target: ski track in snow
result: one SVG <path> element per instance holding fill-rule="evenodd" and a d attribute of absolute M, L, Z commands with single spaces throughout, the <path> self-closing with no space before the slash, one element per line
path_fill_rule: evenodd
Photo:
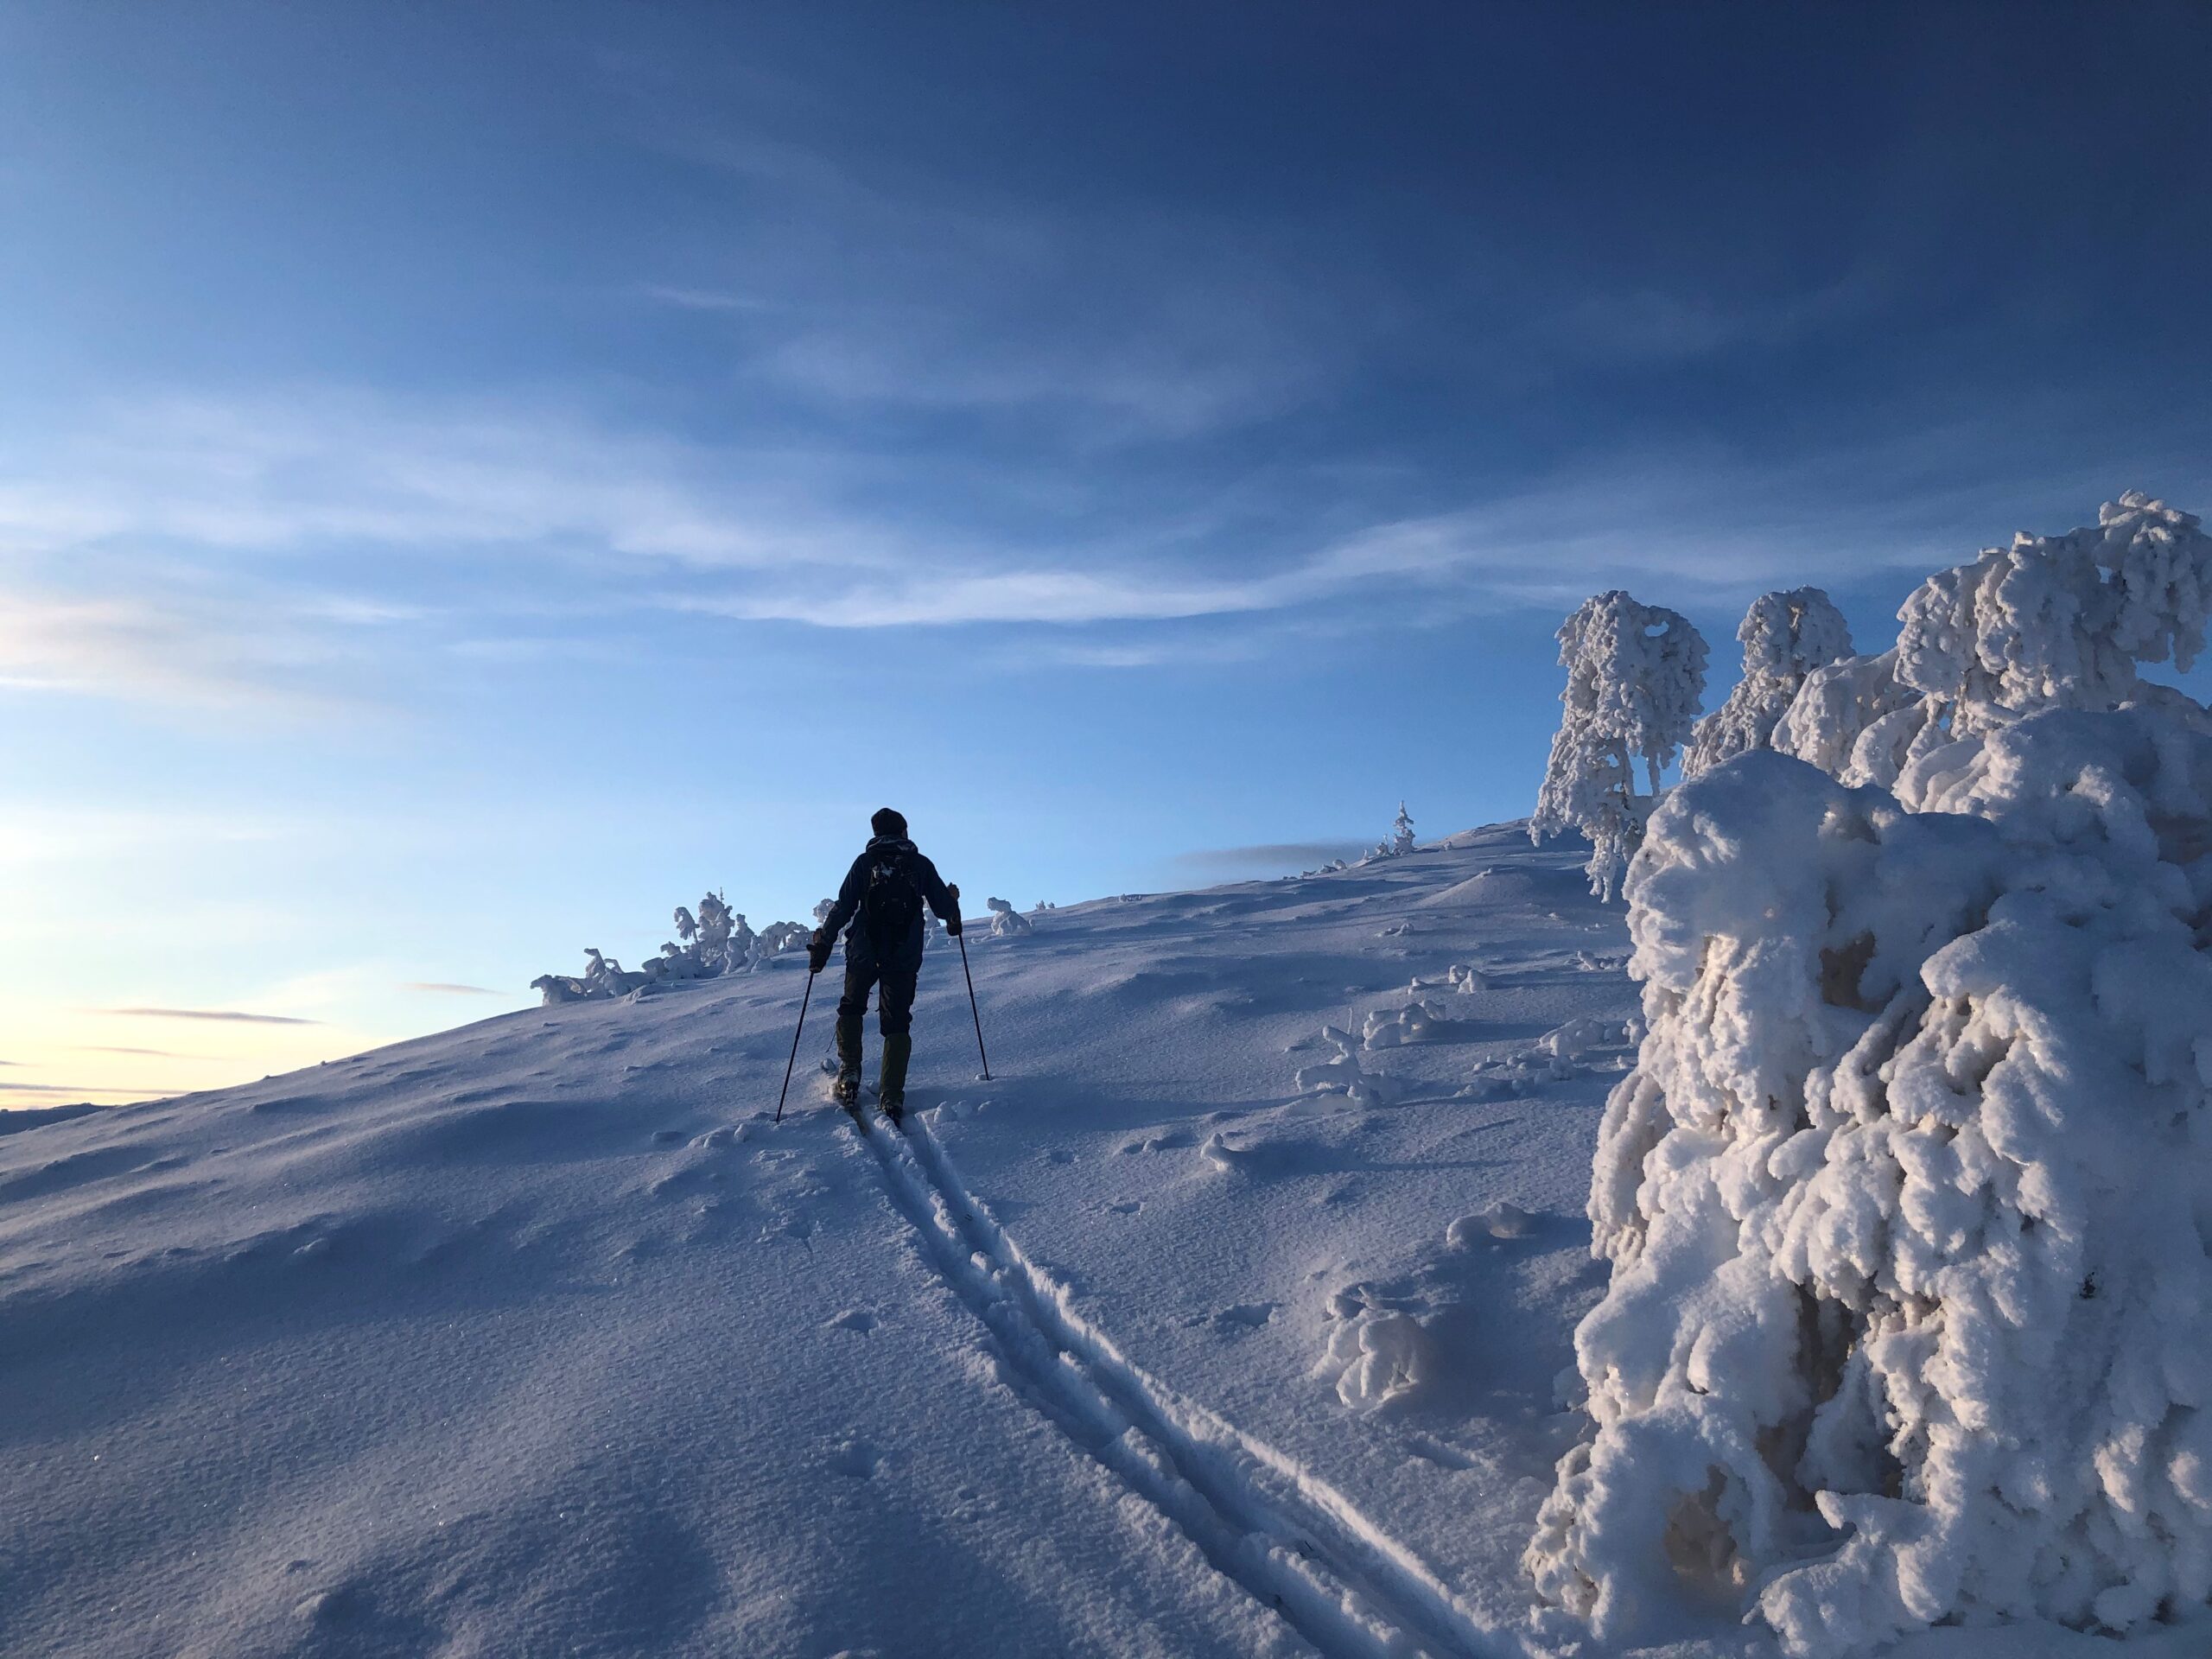
<path fill-rule="evenodd" d="M 993 1335 L 1004 1379 L 1074 1441 L 1181 1529 L 1216 1568 L 1280 1615 L 1328 1659 L 1428 1655 L 1433 1659 L 1495 1659 L 1531 1652 L 1526 1643 L 1487 1624 L 1450 1592 L 1419 1558 L 1342 1495 L 1290 1458 L 1152 1377 L 1073 1309 L 1071 1294 L 999 1226 L 961 1180 L 949 1156 L 918 1114 L 910 1114 L 904 1135 L 871 1120 L 861 1132 L 882 1171 L 890 1200 L 914 1229 L 925 1262 Z"/>

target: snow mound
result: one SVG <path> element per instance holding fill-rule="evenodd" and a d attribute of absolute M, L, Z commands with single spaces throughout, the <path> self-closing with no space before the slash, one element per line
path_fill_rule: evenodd
<path fill-rule="evenodd" d="M 1499 1201 L 1479 1213 L 1454 1220 L 1446 1232 L 1447 1247 L 1462 1250 L 1484 1238 L 1497 1240 L 1517 1239 L 1528 1236 L 1535 1230 L 1536 1218 L 1522 1207 L 1509 1201 Z"/>
<path fill-rule="evenodd" d="M 1362 1047 L 1372 1051 L 1446 1039 L 1459 1029 L 1441 1008 L 1424 998 L 1396 1009 L 1370 1011 L 1362 1025 Z"/>
<path fill-rule="evenodd" d="M 1548 909 L 1568 902 L 1586 903 L 1586 883 L 1573 871 L 1505 865 L 1492 867 L 1417 901 L 1421 908 L 1448 908 L 1474 905 L 1491 906 L 1514 904 Z"/>
<path fill-rule="evenodd" d="M 1434 1368 L 1431 1344 L 1417 1316 L 1399 1308 L 1370 1286 L 1357 1285 L 1335 1294 L 1325 1310 L 1331 1331 L 1318 1374 L 1332 1379 L 1339 1401 L 1348 1408 L 1371 1411 L 1416 1392 Z"/>
<path fill-rule="evenodd" d="M 1783 755 L 1751 753 L 1679 789 L 1658 809 L 1626 884 L 1649 1036 L 1606 1107 L 1589 1200 L 1595 1250 L 1613 1262 L 1611 1287 L 1576 1334 L 1594 1437 L 1567 1455 L 1524 1561 L 1542 1594 L 1618 1639 L 1714 1592 L 1738 1599 L 1797 1656 L 1852 1655 L 1929 1624 L 2034 1618 L 2118 1633 L 2202 1611 L 2212 1586 L 2212 741 L 2151 711 L 2034 714 L 1923 754 L 1902 792 L 1942 812 L 1910 812 L 1882 789 L 1848 786 Z M 2113 601 L 2113 631 L 2186 652 L 2126 594 Z M 2161 615 L 2199 616 L 2188 573 L 2148 558 L 2177 600 Z"/>
<path fill-rule="evenodd" d="M 1364 1041 L 1338 1027 L 1325 1026 L 1319 1036 L 1338 1051 L 1335 1058 L 1296 1071 L 1294 1085 L 1300 1095 L 1343 1094 L 1356 1106 L 1389 1105 L 1402 1096 L 1403 1084 L 1386 1075 L 1364 1071 L 1359 1057 Z"/>

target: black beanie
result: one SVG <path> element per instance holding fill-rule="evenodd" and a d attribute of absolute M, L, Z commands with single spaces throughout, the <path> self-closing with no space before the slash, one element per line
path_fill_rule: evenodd
<path fill-rule="evenodd" d="M 880 837 L 904 838 L 907 834 L 907 823 L 902 815 L 894 810 L 887 807 L 877 810 L 871 818 L 871 827 L 874 833 Z"/>

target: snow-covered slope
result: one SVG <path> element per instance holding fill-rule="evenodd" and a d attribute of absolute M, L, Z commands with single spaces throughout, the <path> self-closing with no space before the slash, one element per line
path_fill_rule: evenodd
<path fill-rule="evenodd" d="M 912 1135 L 855 1134 L 821 1087 L 830 1007 L 817 993 L 786 1118 L 769 1122 L 805 975 L 799 961 L 635 1001 L 530 1011 L 249 1087 L 29 1127 L 0 1139 L 1 1651 L 12 1655 L 1252 1655 L 1510 1654 L 1569 1648 L 1573 1634 L 1533 1635 L 1519 1558 L 1578 1419 L 1559 1407 L 1574 1323 L 1603 1288 L 1582 1211 L 1598 1119 L 1635 1007 L 1620 915 L 1586 896 L 1578 849 L 1533 852 L 1516 825 L 1335 874 L 1069 906 L 970 950 L 996 1081 L 981 1082 L 957 954 L 931 954 L 918 1007 Z M 2071 1638 L 1943 1632 L 1907 1652 L 2087 1652 Z M 1765 1656 L 1771 1639 L 1715 1618 L 1663 1651 Z"/>

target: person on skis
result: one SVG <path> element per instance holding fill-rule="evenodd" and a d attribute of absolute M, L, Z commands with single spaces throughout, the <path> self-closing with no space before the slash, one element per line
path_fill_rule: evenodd
<path fill-rule="evenodd" d="M 846 978 L 836 1015 L 836 1042 L 839 1068 L 833 1092 L 839 1103 L 857 1118 L 861 1069 L 862 1021 L 870 989 L 875 988 L 883 1049 L 878 1089 L 879 1104 L 895 1126 L 903 1113 L 905 1082 L 912 1052 L 911 1017 L 924 948 L 924 904 L 957 938 L 962 931 L 957 887 L 944 883 L 932 862 L 907 837 L 907 823 L 900 813 L 885 807 L 871 817 L 872 838 L 853 864 L 830 912 L 810 938 L 808 963 L 815 974 L 825 969 L 840 931 L 845 931 Z"/>

